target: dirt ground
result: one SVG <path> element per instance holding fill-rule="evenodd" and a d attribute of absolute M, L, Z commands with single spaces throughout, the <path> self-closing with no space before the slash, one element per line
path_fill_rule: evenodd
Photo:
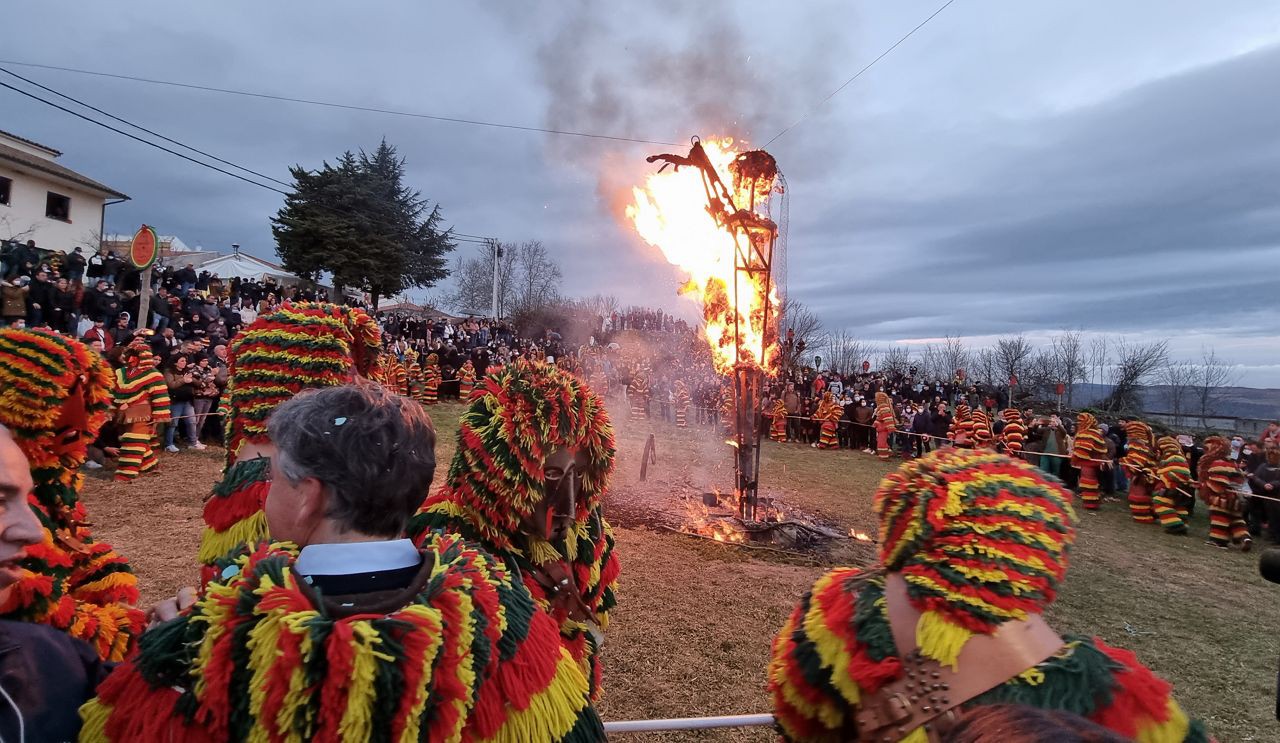
<path fill-rule="evenodd" d="M 795 557 L 725 545 L 664 530 L 656 526 L 688 517 L 680 496 L 731 487 L 731 465 L 724 437 L 705 428 L 677 429 L 661 422 L 629 423 L 618 410 L 619 460 L 605 512 L 615 525 L 623 571 L 605 648 L 605 690 L 600 709 L 606 720 L 769 712 L 764 676 L 772 637 L 800 596 L 828 566 L 874 563 L 874 545 L 843 539 L 824 550 Z M 1050 619 L 1061 631 L 1088 632 L 1131 650 L 1175 685 L 1176 697 L 1222 741 L 1280 741 L 1280 728 L 1273 718 L 1276 657 L 1280 652 L 1279 588 L 1258 578 L 1255 555 L 1219 551 L 1202 544 L 1208 527 L 1201 508 L 1189 537 L 1175 538 L 1131 522 L 1121 503 L 1108 503 L 1101 514 L 1082 516 L 1072 567 Z M 221 468 L 222 451 L 163 454 L 160 472 L 124 486 L 90 475 L 84 493 L 97 534 L 131 558 L 147 604 L 195 581 L 194 557 L 201 527 L 200 506 Z M 876 533 L 870 498 L 878 481 L 890 468 L 862 452 L 817 451 L 805 446 L 767 443 L 762 459 L 762 491 L 841 529 Z M 768 728 L 695 733 L 617 736 L 639 740 L 775 740 Z M 453 452 L 458 405 L 441 405 L 431 411 L 440 432 L 438 483 Z M 649 466 L 647 482 L 639 482 L 641 456 L 648 433 L 654 433 L 658 463 Z"/>

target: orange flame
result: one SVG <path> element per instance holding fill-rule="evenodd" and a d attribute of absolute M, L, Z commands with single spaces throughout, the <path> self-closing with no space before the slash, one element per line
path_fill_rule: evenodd
<path fill-rule="evenodd" d="M 865 532 L 852 529 L 851 528 L 849 534 L 851 538 L 860 541 L 873 541 L 873 538 Z"/>
<path fill-rule="evenodd" d="M 697 296 L 703 306 L 705 336 L 711 347 L 717 372 L 728 376 L 740 362 L 775 375 L 778 348 L 776 331 L 765 325 L 775 326 L 778 298 L 772 284 L 766 293 L 767 276 L 764 272 L 751 273 L 735 271 L 735 249 L 749 256 L 752 249 L 742 237 L 737 245 L 731 232 L 718 224 L 709 211 L 701 170 L 688 166 L 649 175 L 643 188 L 633 188 L 634 203 L 625 210 L 643 240 L 661 249 L 668 261 L 691 276 L 678 293 Z M 739 154 L 732 138 L 703 140 L 702 146 L 722 181 L 731 189 L 736 207 L 745 208 L 754 200 L 757 213 L 763 213 L 774 181 L 735 177 L 729 166 Z M 734 296 L 734 273 L 738 273 L 737 302 Z M 735 345 L 735 323 L 742 342 Z"/>

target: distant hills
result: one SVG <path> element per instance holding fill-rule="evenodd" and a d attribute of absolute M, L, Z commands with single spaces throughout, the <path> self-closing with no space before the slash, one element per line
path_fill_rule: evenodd
<path fill-rule="evenodd" d="M 1280 419 L 1280 389 L 1265 389 L 1242 387 L 1229 387 L 1222 389 L 1212 411 L 1215 416 L 1272 420 Z M 1154 385 L 1143 388 L 1143 409 L 1148 412 L 1171 413 L 1173 406 L 1170 401 L 1170 388 L 1165 385 Z M 1084 383 L 1073 385 L 1073 402 L 1078 408 L 1108 396 L 1111 389 L 1110 385 Z M 1183 414 L 1189 416 L 1198 415 L 1198 405 L 1192 392 L 1184 403 Z"/>

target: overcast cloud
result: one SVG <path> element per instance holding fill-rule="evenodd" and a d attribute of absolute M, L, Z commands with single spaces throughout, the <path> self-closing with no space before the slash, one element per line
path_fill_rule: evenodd
<path fill-rule="evenodd" d="M 1280 387 L 1276 318 L 1280 243 L 1280 103 L 1271 92 L 1280 76 L 1280 11 L 1270 2 L 1031 3 L 959 0 L 824 107 L 813 105 L 940 5 L 940 1 L 887 3 L 661 2 L 610 4 L 577 2 L 459 4 L 173 3 L 20 4 L 7 8 L 4 58 L 379 107 L 681 143 L 693 134 L 729 134 L 761 144 L 812 110 L 802 123 L 770 147 L 789 182 L 788 288 L 833 327 L 845 327 L 876 343 L 1022 332 L 1036 338 L 1063 328 L 1172 339 L 1175 352 L 1195 357 L 1204 345 L 1243 365 L 1245 383 Z M 681 278 L 620 221 L 628 187 L 649 171 L 643 156 L 676 148 L 560 137 L 238 97 L 14 66 L 14 71 L 177 139 L 286 181 L 290 164 L 315 167 L 346 149 L 373 148 L 384 135 L 408 160 L 410 179 L 460 232 L 544 241 L 562 261 L 568 294 L 613 293 L 625 303 L 661 304 L 688 316 L 692 305 L 674 295 Z M 0 91 L 0 127 L 64 151 L 62 162 L 131 195 L 132 201 L 108 211 L 108 231 L 128 232 L 144 221 L 189 243 L 225 250 L 233 241 L 266 258 L 274 255 L 268 222 L 282 198 L 120 137 L 7 91 Z"/>

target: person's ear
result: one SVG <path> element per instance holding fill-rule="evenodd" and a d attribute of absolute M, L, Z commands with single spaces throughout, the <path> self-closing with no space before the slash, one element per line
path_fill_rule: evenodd
<path fill-rule="evenodd" d="M 313 477 L 306 477 L 297 484 L 298 500 L 297 523 L 303 527 L 303 531 L 308 533 L 313 530 L 327 517 L 327 490 L 321 481 Z"/>

